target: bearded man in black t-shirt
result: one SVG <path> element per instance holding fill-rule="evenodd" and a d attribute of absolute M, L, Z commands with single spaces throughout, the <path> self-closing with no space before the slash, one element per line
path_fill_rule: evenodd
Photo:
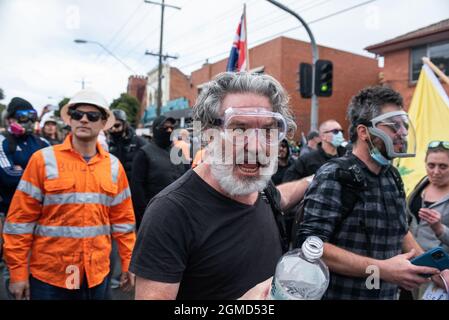
<path fill-rule="evenodd" d="M 133 254 L 130 270 L 136 274 L 136 299 L 238 299 L 246 293 L 245 298 L 263 297 L 263 295 L 251 295 L 251 288 L 256 287 L 258 293 L 267 289 L 256 285 L 264 281 L 264 286 L 269 286 L 269 279 L 274 273 L 276 264 L 282 253 L 279 231 L 269 202 L 263 193 L 276 169 L 278 145 L 290 130 L 294 130 L 296 126 L 288 109 L 288 97 L 281 85 L 272 76 L 243 73 L 222 73 L 204 87 L 193 110 L 194 120 L 201 122 L 203 138 L 209 142 L 204 162 L 188 172 L 153 198 L 146 209 Z M 305 179 L 271 188 L 282 209 L 286 209 L 296 204 L 303 196 L 308 183 Z"/>

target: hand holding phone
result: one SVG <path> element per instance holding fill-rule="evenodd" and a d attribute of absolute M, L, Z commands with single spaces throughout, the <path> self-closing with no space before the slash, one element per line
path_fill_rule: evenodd
<path fill-rule="evenodd" d="M 412 259 L 411 263 L 415 265 L 422 266 L 432 267 L 442 271 L 449 268 L 449 256 L 441 247 L 437 247 L 427 251 L 419 256 Z M 432 275 L 421 275 L 424 277 L 429 277 Z"/>

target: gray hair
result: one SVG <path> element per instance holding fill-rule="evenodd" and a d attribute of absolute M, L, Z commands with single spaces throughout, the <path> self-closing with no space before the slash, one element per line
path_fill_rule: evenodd
<path fill-rule="evenodd" d="M 382 109 L 385 105 L 390 104 L 396 105 L 402 109 L 403 103 L 403 99 L 400 94 L 389 87 L 385 86 L 373 86 L 362 89 L 356 96 L 353 96 L 349 104 L 347 114 L 347 119 L 350 123 L 349 133 L 351 142 L 355 143 L 358 137 L 357 134 L 357 126 L 361 124 L 369 125 L 370 120 L 376 117 L 382 113 Z"/>
<path fill-rule="evenodd" d="M 215 127 L 214 123 L 216 119 L 220 118 L 220 110 L 221 104 L 227 94 L 238 93 L 252 93 L 263 96 L 268 98 L 273 108 L 273 112 L 278 112 L 285 118 L 287 125 L 289 131 L 296 130 L 296 124 L 289 108 L 289 96 L 278 81 L 271 76 L 264 74 L 253 74 L 246 72 L 225 72 L 219 74 L 211 81 L 206 84 L 197 99 L 193 111 L 192 118 L 196 121 L 201 121 L 202 130 Z"/>

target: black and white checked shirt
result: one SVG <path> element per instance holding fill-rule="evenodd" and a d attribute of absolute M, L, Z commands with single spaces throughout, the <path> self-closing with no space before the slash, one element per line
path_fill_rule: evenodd
<path fill-rule="evenodd" d="M 352 154 L 348 155 L 358 164 L 364 173 L 368 186 L 365 190 L 360 190 L 360 198 L 356 202 L 352 211 L 342 220 L 342 192 L 342 187 L 335 175 L 338 164 L 330 162 L 322 166 L 315 176 L 305 196 L 304 220 L 300 228 L 300 234 L 303 239 L 308 236 L 313 235 L 319 236 L 323 241 L 328 242 L 356 254 L 382 260 L 387 259 L 402 253 L 402 241 L 408 230 L 408 226 L 406 221 L 405 200 L 404 195 L 399 191 L 390 168 L 383 169 L 378 175 L 371 172 L 361 160 Z M 331 272 L 330 283 L 324 299 L 396 299 L 398 286 L 380 280 L 380 289 L 368 289 L 366 285 L 367 278 L 349 277 Z"/>

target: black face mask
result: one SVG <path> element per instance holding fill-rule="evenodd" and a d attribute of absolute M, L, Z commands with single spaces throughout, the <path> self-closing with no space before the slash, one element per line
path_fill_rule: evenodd
<path fill-rule="evenodd" d="M 153 139 L 158 146 L 164 149 L 168 148 L 171 144 L 170 135 L 171 137 L 171 132 L 167 132 L 167 131 L 168 130 L 163 127 L 159 128 L 157 128 L 153 133 Z"/>
<path fill-rule="evenodd" d="M 123 135 L 123 131 L 118 131 L 120 132 L 110 132 L 111 136 L 115 137 L 113 138 L 118 138 L 122 136 Z"/>

